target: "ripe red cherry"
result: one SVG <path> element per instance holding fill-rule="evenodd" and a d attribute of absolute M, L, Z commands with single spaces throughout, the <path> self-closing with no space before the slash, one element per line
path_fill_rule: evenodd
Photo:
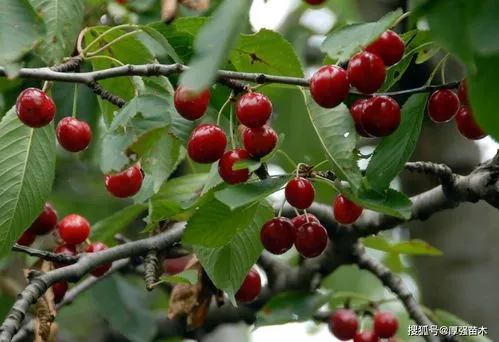
<path fill-rule="evenodd" d="M 67 244 L 72 245 L 76 245 L 81 243 L 85 241 L 88 237 L 90 233 L 90 225 L 88 221 L 83 217 L 79 215 L 75 214 L 70 214 L 62 219 L 59 224 L 59 233 L 61 237 Z"/>
<path fill-rule="evenodd" d="M 371 137 L 364 129 L 362 125 L 361 124 L 361 118 L 370 99 L 358 99 L 351 105 L 349 109 L 352 116 L 357 133 L 363 137 Z"/>
<path fill-rule="evenodd" d="M 254 92 L 249 92 L 240 97 L 236 105 L 236 113 L 239 120 L 241 124 L 251 128 L 255 128 L 262 127 L 269 119 L 272 113 L 272 105 L 270 100 L 264 95 L 260 93 Z"/>
<path fill-rule="evenodd" d="M 298 252 L 303 256 L 307 258 L 313 258 L 319 256 L 325 249 L 327 245 L 328 241 L 328 237 L 326 229 L 319 223 L 315 222 L 309 222 L 302 225 L 298 227 L 296 231 L 295 246 Z"/>
<path fill-rule="evenodd" d="M 383 137 L 389 135 L 395 131 L 400 124 L 401 117 L 399 104 L 393 99 L 387 96 L 378 96 L 370 99 L 366 102 L 364 110 L 361 117 L 361 124 L 365 132 L 370 135 L 376 137 Z"/>
<path fill-rule="evenodd" d="M 171 259 L 165 259 L 163 263 L 163 268 L 165 272 L 171 275 L 173 275 L 181 272 L 185 270 L 186 267 L 192 259 L 194 257 L 191 255 L 188 255 L 180 257 Z"/>
<path fill-rule="evenodd" d="M 377 335 L 372 331 L 365 331 L 363 332 L 356 332 L 353 339 L 354 342 L 375 342 L 379 341 L 379 339 Z"/>
<path fill-rule="evenodd" d="M 236 149 L 229 151 L 225 152 L 220 159 L 218 168 L 219 174 L 224 181 L 229 184 L 235 184 L 242 183 L 246 182 L 249 178 L 250 174 L 248 169 L 233 170 L 232 168 L 235 163 L 241 160 L 246 159 L 250 157 L 249 153 L 245 150 L 241 149 Z"/>
<path fill-rule="evenodd" d="M 362 214 L 363 208 L 357 205 L 342 195 L 338 195 L 334 202 L 333 208 L 334 214 L 336 221 L 342 224 L 351 224 L 355 222 L 360 216 Z"/>
<path fill-rule="evenodd" d="M 174 98 L 174 104 L 177 111 L 180 115 L 187 119 L 192 121 L 201 118 L 206 111 L 209 105 L 211 97 L 210 89 L 206 89 L 197 94 L 194 93 L 190 90 L 180 85 L 175 91 Z"/>
<path fill-rule="evenodd" d="M 138 167 L 133 166 L 117 174 L 111 175 L 107 175 L 105 178 L 105 185 L 107 189 L 110 193 L 116 197 L 120 198 L 124 198 L 132 196 L 136 194 L 140 189 L 142 184 L 143 178 L 142 173 Z"/>
<path fill-rule="evenodd" d="M 387 29 L 380 37 L 365 48 L 365 50 L 374 54 L 381 58 L 386 66 L 392 65 L 398 62 L 403 56 L 405 48 L 403 41 L 399 35 L 393 31 Z"/>
<path fill-rule="evenodd" d="M 374 332 L 378 337 L 383 338 L 389 338 L 395 335 L 397 331 L 398 327 L 398 321 L 397 317 L 393 314 L 389 312 L 377 312 L 373 319 L 373 328 Z"/>
<path fill-rule="evenodd" d="M 20 93 L 16 101 L 16 112 L 20 120 L 26 125 L 33 128 L 39 128 L 48 125 L 54 118 L 56 111 L 56 106 L 52 99 L 41 90 L 36 88 L 27 88 Z"/>
<path fill-rule="evenodd" d="M 58 303 L 63 300 L 64 296 L 68 289 L 68 282 L 64 281 L 56 283 L 55 284 L 51 286 L 54 297 L 54 302 L 57 303 Z"/>
<path fill-rule="evenodd" d="M 304 1 L 310 5 L 318 5 L 322 4 L 327 0 L 306 0 Z"/>
<path fill-rule="evenodd" d="M 108 249 L 108 246 L 101 242 L 93 242 L 87 246 L 86 251 L 87 253 L 91 253 L 103 251 Z M 96 277 L 99 277 L 103 275 L 111 268 L 112 264 L 106 264 L 99 266 L 90 271 L 90 275 L 91 274 Z"/>
<path fill-rule="evenodd" d="M 349 93 L 350 85 L 347 76 L 347 72 L 339 66 L 331 65 L 325 65 L 315 72 L 310 79 L 310 92 L 315 102 L 320 106 L 326 108 L 331 108 L 335 107 L 345 100 Z"/>
<path fill-rule="evenodd" d="M 247 150 L 252 157 L 259 158 L 264 156 L 268 154 L 273 150 L 277 143 L 278 138 L 276 133 L 269 125 L 265 125 L 258 128 L 245 128 L 242 135 L 244 148 Z"/>
<path fill-rule="evenodd" d="M 486 135 L 478 125 L 473 117 L 473 113 L 468 106 L 463 105 L 459 110 L 455 118 L 458 130 L 465 137 L 472 140 L 478 140 L 484 138 Z"/>
<path fill-rule="evenodd" d="M 380 89 L 384 82 L 386 75 L 385 65 L 380 57 L 372 53 L 364 51 L 353 56 L 349 62 L 347 70 L 348 80 L 352 86 L 356 87 L 361 92 L 367 94 L 373 93 Z"/>
<path fill-rule="evenodd" d="M 434 122 L 441 123 L 446 122 L 452 119 L 456 114 L 459 108 L 460 104 L 458 96 L 452 91 L 448 89 L 442 89 L 434 92 L 430 97 L 428 103 L 428 113 L 430 117 Z"/>
<path fill-rule="evenodd" d="M 224 152 L 227 144 L 227 138 L 225 133 L 218 125 L 212 124 L 200 124 L 192 133 L 189 139 L 187 147 L 189 157 L 194 161 L 200 163 L 212 163 L 220 159 Z"/>
<path fill-rule="evenodd" d="M 62 254 L 68 256 L 73 256 L 77 255 L 76 247 L 74 245 L 64 244 L 65 245 L 61 245 L 55 248 L 53 252 L 57 254 Z M 68 265 L 65 264 L 62 264 L 54 263 L 54 267 L 56 268 L 60 268 Z"/>
<path fill-rule="evenodd" d="M 48 233 L 52 231 L 56 227 L 58 218 L 57 213 L 53 207 L 50 203 L 46 202 L 42 211 L 28 229 L 28 231 L 34 234 L 39 235 L 43 235 Z"/>
<path fill-rule="evenodd" d="M 340 340 L 344 341 L 349 340 L 353 338 L 357 330 L 358 326 L 358 321 L 357 316 L 352 310 L 346 309 L 340 309 L 333 314 L 330 318 L 329 327 L 334 336 Z"/>
<path fill-rule="evenodd" d="M 301 209 L 306 209 L 310 207 L 314 200 L 315 196 L 315 190 L 312 184 L 308 179 L 301 177 L 296 177 L 289 181 L 285 188 L 285 196 L 290 205 L 296 208 Z"/>
<path fill-rule="evenodd" d="M 297 216 L 296 216 L 290 220 L 295 228 L 295 230 L 302 225 L 308 222 L 312 222 L 320 223 L 319 219 L 314 215 L 309 213 L 301 215 Z M 307 220 L 308 217 L 308 221 Z"/>
<path fill-rule="evenodd" d="M 293 245 L 295 241 L 295 231 L 294 227 L 292 223 L 289 219 L 282 217 L 278 217 L 272 219 L 264 224 L 260 233 L 261 242 L 266 250 L 274 254 L 282 254 L 289 250 Z"/>
<path fill-rule="evenodd" d="M 467 80 L 463 80 L 463 81 L 459 83 L 458 90 L 458 96 L 460 101 L 462 105 L 467 105 L 469 104 L 468 97 L 468 89 Z"/>
<path fill-rule="evenodd" d="M 86 149 L 90 142 L 92 137 L 92 132 L 90 126 L 85 122 L 72 117 L 66 117 L 60 120 L 56 128 L 56 133 L 58 141 L 61 146 L 68 151 L 73 152 L 78 152 Z"/>
<path fill-rule="evenodd" d="M 22 246 L 30 246 L 35 240 L 37 236 L 37 235 L 27 230 L 28 231 L 25 231 L 17 241 L 17 245 L 18 244 Z"/>
<path fill-rule="evenodd" d="M 251 268 L 244 280 L 240 288 L 234 297 L 239 301 L 245 303 L 249 303 L 255 300 L 260 293 L 262 285 L 261 282 L 261 278 L 258 272 L 253 268 Z"/>

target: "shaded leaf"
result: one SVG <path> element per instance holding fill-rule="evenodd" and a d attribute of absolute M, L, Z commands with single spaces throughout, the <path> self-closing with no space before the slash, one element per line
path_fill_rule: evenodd
<path fill-rule="evenodd" d="M 404 241 L 396 243 L 392 243 L 382 236 L 378 235 L 367 237 L 362 239 L 364 245 L 367 247 L 386 252 L 394 254 L 424 255 L 439 256 L 444 255 L 441 251 L 422 240 L 418 239 L 413 239 L 408 241 Z"/>
<path fill-rule="evenodd" d="M 162 47 L 168 55 L 172 58 L 175 63 L 183 63 L 183 62 L 177 54 L 176 52 L 169 42 L 162 34 L 157 31 L 152 27 L 150 26 L 144 25 L 140 28 L 145 32 L 153 39 L 162 46 Z"/>
<path fill-rule="evenodd" d="M 160 282 L 167 283 L 185 283 L 193 285 L 197 283 L 198 281 L 198 270 L 193 269 L 189 269 L 174 275 L 160 277 Z"/>
<path fill-rule="evenodd" d="M 482 334 L 482 336 L 471 336 L 471 331 L 460 327 L 469 327 L 478 328 L 475 326 L 471 325 L 465 321 L 450 313 L 446 311 L 440 309 L 436 309 L 432 316 L 438 325 L 447 327 L 452 326 L 456 326 L 461 329 L 462 329 L 461 333 L 460 338 L 463 342 L 491 342 L 492 340 Z"/>
<path fill-rule="evenodd" d="M 411 217 L 412 202 L 406 195 L 393 189 L 388 189 L 385 191 L 381 192 L 363 189 L 356 197 L 347 187 L 341 191 L 348 198 L 362 207 L 405 220 Z"/>

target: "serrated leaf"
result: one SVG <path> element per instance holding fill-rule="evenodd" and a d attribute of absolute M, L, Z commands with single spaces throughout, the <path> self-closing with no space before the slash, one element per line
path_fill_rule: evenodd
<path fill-rule="evenodd" d="M 250 173 L 256 170 L 261 167 L 261 162 L 257 160 L 251 159 L 242 159 L 233 164 L 232 169 L 232 170 L 236 171 L 237 170 L 248 169 Z"/>
<path fill-rule="evenodd" d="M 198 270 L 189 269 L 174 275 L 160 277 L 160 282 L 165 283 L 174 283 L 176 284 L 181 283 L 185 283 L 193 285 L 197 283 L 198 281 Z"/>
<path fill-rule="evenodd" d="M 150 26 L 144 25 L 140 28 L 145 32 L 153 39 L 162 46 L 166 53 L 172 58 L 175 63 L 183 63 L 183 62 L 177 54 L 175 50 L 166 38 L 157 31 L 152 27 Z"/>
<path fill-rule="evenodd" d="M 218 161 L 211 165 L 210 170 L 207 177 L 206 182 L 201 192 L 201 195 L 203 195 L 220 184 L 224 183 L 223 182 L 223 181 L 219 174 L 218 169 Z"/>
<path fill-rule="evenodd" d="M 161 187 L 158 193 L 151 198 L 151 200 L 169 199 L 181 203 L 184 207 L 189 205 L 192 201 L 200 196 L 203 186 L 206 182 L 207 178 L 207 173 L 201 174 L 192 174 L 174 178 L 170 180 Z"/>
<path fill-rule="evenodd" d="M 377 235 L 375 236 L 370 236 L 362 239 L 363 244 L 367 247 L 386 252 L 394 254 L 424 255 L 439 256 L 443 255 L 443 252 L 424 241 L 419 239 L 413 239 L 408 241 L 404 241 L 396 243 L 392 243 L 382 236 Z"/>
<path fill-rule="evenodd" d="M 357 195 L 353 194 L 351 190 L 345 187 L 341 192 L 348 198 L 357 204 L 365 208 L 405 220 L 409 219 L 411 216 L 412 202 L 406 195 L 393 189 L 388 189 L 382 192 L 371 190 L 362 189 Z"/>
<path fill-rule="evenodd" d="M 488 330 L 485 326 L 485 332 L 482 332 L 480 336 L 478 336 L 478 330 L 474 329 L 481 328 L 476 326 L 471 325 L 465 321 L 458 317 L 446 311 L 440 309 L 436 309 L 433 313 L 432 317 L 433 317 L 438 325 L 447 327 L 452 326 L 456 326 L 460 329 L 464 329 L 460 327 L 470 327 L 477 331 L 477 336 L 469 336 L 472 335 L 468 329 L 465 330 L 466 333 L 461 332 L 462 336 L 460 334 L 460 340 L 464 342 L 489 342 L 493 341 L 484 335 L 488 334 Z"/>

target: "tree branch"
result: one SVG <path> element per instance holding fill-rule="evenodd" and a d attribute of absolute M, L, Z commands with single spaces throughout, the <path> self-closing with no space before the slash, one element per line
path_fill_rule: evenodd
<path fill-rule="evenodd" d="M 63 254 L 59 254 L 51 252 L 45 251 L 40 250 L 26 246 L 23 246 L 16 243 L 12 248 L 12 251 L 21 252 L 28 254 L 28 255 L 40 258 L 44 260 L 51 261 L 55 263 L 62 264 L 72 264 L 76 263 L 79 259 L 81 255 L 72 256 Z"/>

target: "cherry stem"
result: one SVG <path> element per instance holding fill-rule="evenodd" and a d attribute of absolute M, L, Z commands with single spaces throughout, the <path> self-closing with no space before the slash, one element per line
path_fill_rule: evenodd
<path fill-rule="evenodd" d="M 286 202 L 286 201 L 284 198 L 283 200 L 280 207 L 278 214 L 278 217 L 281 217 L 284 206 Z"/>
<path fill-rule="evenodd" d="M 300 216 L 300 215 L 299 211 L 295 208 L 293 207 L 294 210 L 296 214 L 296 216 Z"/>
<path fill-rule="evenodd" d="M 234 149 L 236 148 L 235 139 L 234 141 L 233 123 L 233 106 L 231 106 L 230 109 L 229 126 L 232 149 Z"/>
<path fill-rule="evenodd" d="M 426 83 L 425 84 L 426 86 L 430 86 L 439 68 L 442 67 L 445 62 L 450 56 L 450 55 L 448 52 L 439 62 L 434 69 L 430 75 Z"/>
<path fill-rule="evenodd" d="M 93 41 L 89 43 L 89 45 L 84 48 L 81 52 L 82 55 L 86 54 L 92 46 L 93 46 L 109 33 L 125 28 L 136 28 L 139 26 L 135 25 L 127 24 L 122 24 L 124 25 L 120 25 L 112 27 L 105 31 L 94 39 Z"/>
<path fill-rule="evenodd" d="M 279 153 L 293 166 L 291 167 L 296 168 L 297 164 L 293 160 L 286 152 L 280 149 L 279 149 L 275 151 L 277 152 L 275 153 Z"/>
<path fill-rule="evenodd" d="M 304 213 L 306 220 L 307 223 L 310 223 L 309 217 L 306 209 L 304 209 Z"/>
<path fill-rule="evenodd" d="M 74 88 L 73 102 L 72 113 L 72 117 L 75 118 L 76 118 L 77 107 L 78 95 L 78 84 L 75 83 Z"/>
<path fill-rule="evenodd" d="M 116 38 L 103 46 L 97 50 L 92 52 L 88 52 L 87 55 L 89 57 L 97 55 L 110 47 L 115 44 L 127 37 L 128 37 L 144 31 L 140 30 L 136 30 L 129 32 L 128 32 Z"/>
<path fill-rule="evenodd" d="M 219 127 L 220 123 L 221 116 L 224 110 L 227 105 L 231 100 L 232 98 L 232 93 L 224 103 L 220 109 L 217 116 L 217 117 L 216 123 Z"/>
<path fill-rule="evenodd" d="M 46 81 L 43 83 L 42 90 L 42 91 L 46 93 L 50 88 L 51 83 L 50 81 Z"/>
<path fill-rule="evenodd" d="M 313 166 L 312 169 L 313 170 L 329 162 L 327 161 L 329 160 L 324 160 L 319 163 Z"/>
<path fill-rule="evenodd" d="M 111 61 L 115 63 L 120 66 L 122 66 L 126 65 L 117 59 L 110 56 L 104 55 L 95 55 L 97 56 L 85 57 L 85 60 L 102 59 L 110 60 Z"/>

